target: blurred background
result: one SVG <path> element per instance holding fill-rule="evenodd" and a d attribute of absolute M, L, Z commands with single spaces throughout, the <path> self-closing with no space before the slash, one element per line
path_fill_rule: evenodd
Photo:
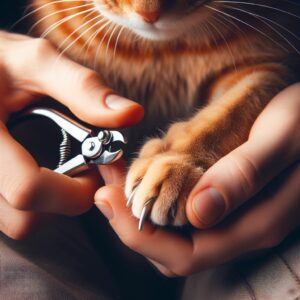
<path fill-rule="evenodd" d="M 28 5 L 26 0 L 4 0 L 0 1 L 0 28 L 3 29 L 9 30 L 12 24 L 18 20 L 22 15 Z M 24 23 L 18 25 L 16 30 L 20 31 L 25 30 L 25 28 L 26 24 Z"/>

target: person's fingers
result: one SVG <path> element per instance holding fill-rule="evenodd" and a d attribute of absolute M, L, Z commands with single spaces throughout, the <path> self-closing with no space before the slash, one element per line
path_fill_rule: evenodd
<path fill-rule="evenodd" d="M 24 209 L 29 209 L 25 207 L 28 205 L 30 209 L 38 211 L 52 213 L 74 216 L 82 214 L 89 210 L 94 205 L 94 195 L 99 185 L 98 171 L 94 170 L 89 170 L 88 172 L 80 174 L 73 178 L 65 175 L 58 174 L 48 169 L 41 168 L 37 182 L 33 185 L 32 189 L 29 193 L 29 197 L 25 194 L 29 200 L 27 204 L 25 199 L 25 205 Z M 22 208 L 22 198 L 21 201 L 20 207 Z M 36 187 L 37 191 L 34 190 Z"/>
<path fill-rule="evenodd" d="M 106 217 L 109 221 L 112 227 L 124 244 L 133 250 L 153 260 L 157 263 L 172 271 L 177 276 L 181 275 L 185 273 L 186 260 L 192 255 L 193 249 L 190 241 L 187 239 L 175 233 L 166 231 L 162 228 L 156 227 L 149 223 L 145 223 L 144 227 L 142 232 L 138 231 L 138 220 L 132 216 L 130 209 L 125 207 L 125 197 L 123 189 L 118 186 L 107 186 L 99 189 L 95 196 L 95 204 Z"/>
<path fill-rule="evenodd" d="M 196 227 L 201 228 L 211 227 L 221 220 L 232 211 L 249 199 L 262 189 L 265 185 L 287 167 L 299 158 L 300 154 L 300 121 L 300 99 L 299 94 L 300 86 L 293 86 L 288 89 L 277 96 L 264 111 L 255 123 L 248 141 L 244 144 L 221 159 L 206 172 L 192 191 L 187 202 L 186 210 L 189 221 Z"/>
<path fill-rule="evenodd" d="M 105 185 L 124 185 L 125 178 L 126 174 L 125 163 L 123 159 L 119 160 L 113 164 L 109 165 L 103 165 L 99 166 L 99 170 L 102 177 L 105 183 Z"/>
<path fill-rule="evenodd" d="M 20 211 L 16 209 L 11 207 L 4 198 L 0 194 L 0 231 L 9 237 L 16 240 L 21 240 L 27 237 L 36 227 L 40 220 L 42 216 L 37 213 L 24 211 Z"/>
<path fill-rule="evenodd" d="M 41 94 L 45 94 L 50 96 L 64 104 L 76 115 L 81 119 L 96 126 L 103 127 L 121 127 L 131 125 L 140 121 L 144 112 L 142 106 L 133 101 L 124 98 L 115 94 L 111 89 L 106 86 L 97 73 L 74 62 L 63 56 L 59 56 L 59 54 L 47 40 L 39 39 L 30 39 L 23 41 L 17 41 L 11 42 L 11 47 L 14 51 L 7 50 L 4 57 L 7 68 L 10 75 L 18 84 L 18 88 Z M 23 54 L 28 52 L 28 56 Z"/>
<path fill-rule="evenodd" d="M 8 202 L 13 207 L 20 210 L 32 210 L 69 215 L 76 215 L 84 212 L 90 208 L 93 204 L 93 196 L 98 186 L 98 182 L 96 174 L 92 172 L 73 178 L 59 174 L 44 168 L 39 168 L 36 163 L 27 151 L 11 137 L 5 126 L 0 124 L 0 145 L 1 149 L 0 164 L 0 193 Z"/>
<path fill-rule="evenodd" d="M 179 235 L 153 226 L 147 222 L 142 232 L 137 231 L 137 220 L 131 216 L 130 210 L 125 207 L 123 190 L 116 186 L 108 186 L 100 189 L 95 196 L 96 204 L 101 211 L 109 220 L 112 227 L 124 243 L 133 250 L 143 255 L 153 262 L 157 268 L 168 276 L 190 275 L 195 272 L 216 266 L 236 258 L 243 254 L 276 246 L 282 241 L 289 232 L 299 226 L 299 217 L 300 203 L 299 199 L 300 191 L 299 181 L 300 177 L 300 169 L 299 165 L 285 172 L 273 183 L 277 190 L 270 190 L 268 194 L 262 193 L 259 199 L 244 208 L 235 215 L 215 228 L 202 231 L 195 231 L 190 240 Z"/>
<path fill-rule="evenodd" d="M 291 168 L 285 172 L 273 182 L 272 187 L 264 192 L 252 203 L 243 208 L 228 220 L 223 222 L 215 228 L 196 232 L 193 237 L 194 250 L 189 273 L 191 273 L 216 266 L 237 258 L 247 253 L 255 251 L 274 247 L 280 244 L 286 236 L 300 225 L 299 219 L 300 201 L 300 187 L 299 183 L 300 177 L 300 165 Z"/>

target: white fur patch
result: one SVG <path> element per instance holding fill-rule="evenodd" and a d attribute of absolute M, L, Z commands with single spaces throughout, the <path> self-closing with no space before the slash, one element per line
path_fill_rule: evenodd
<path fill-rule="evenodd" d="M 205 14 L 202 14 L 202 9 L 200 8 L 189 14 L 179 15 L 174 13 L 161 17 L 158 21 L 153 24 L 150 24 L 144 21 L 142 17 L 136 13 L 131 11 L 127 13 L 122 16 L 116 14 L 110 11 L 100 4 L 95 2 L 96 7 L 102 15 L 113 22 L 118 25 L 123 26 L 138 35 L 146 39 L 153 40 L 161 41 L 172 40 L 177 38 L 189 32 L 193 29 L 199 26 L 203 22 Z"/>

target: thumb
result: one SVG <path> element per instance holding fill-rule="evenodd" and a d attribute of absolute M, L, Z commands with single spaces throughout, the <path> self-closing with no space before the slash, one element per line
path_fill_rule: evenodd
<path fill-rule="evenodd" d="M 30 81 L 26 88 L 35 93 L 48 95 L 66 106 L 79 118 L 86 122 L 99 127 L 123 127 L 132 125 L 140 121 L 143 117 L 144 112 L 142 106 L 129 99 L 119 96 L 107 86 L 97 73 L 59 54 L 48 41 L 37 39 L 29 39 L 29 41 L 24 43 L 23 50 L 28 53 L 33 53 L 31 59 L 33 63 L 24 71 L 21 66 L 28 65 L 27 57 L 20 53 L 17 57 L 22 62 L 11 62 L 12 66 L 9 71 L 19 82 L 27 82 L 30 77 Z"/>
<path fill-rule="evenodd" d="M 256 121 L 253 127 L 248 141 L 221 159 L 207 171 L 196 185 L 190 195 L 187 202 L 186 211 L 188 219 L 195 227 L 202 228 L 210 227 L 221 221 L 224 217 L 255 195 L 276 176 L 299 158 L 299 143 L 297 142 L 299 133 L 299 104 L 298 89 L 295 85 L 281 93 L 273 99 Z M 286 120 L 283 122 L 278 122 L 278 120 Z"/>
<path fill-rule="evenodd" d="M 259 151 L 259 149 L 249 149 L 253 147 L 246 143 L 220 160 L 207 171 L 202 177 L 191 193 L 188 200 L 186 208 L 189 221 L 197 228 L 207 228 L 212 226 L 219 222 L 227 215 L 256 194 L 272 179 L 284 168 L 283 163 L 278 163 L 275 167 L 263 164 L 264 158 L 268 158 L 268 154 Z"/>
<path fill-rule="evenodd" d="M 62 58 L 62 62 L 56 65 L 52 80 L 45 80 L 46 92 L 51 96 L 64 104 L 79 118 L 86 122 L 99 127 L 108 127 L 110 128 L 130 126 L 140 121 L 143 117 L 144 111 L 141 105 L 129 99 L 120 96 L 106 86 L 97 73 L 65 58 Z M 60 84 L 59 89 L 56 82 L 59 80 Z M 51 76 L 52 72 L 48 72 L 48 76 Z"/>

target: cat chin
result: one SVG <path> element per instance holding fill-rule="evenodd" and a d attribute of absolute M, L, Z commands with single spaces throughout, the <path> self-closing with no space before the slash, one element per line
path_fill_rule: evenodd
<path fill-rule="evenodd" d="M 101 14 L 101 15 L 118 25 L 122 26 L 126 28 L 135 34 L 145 39 L 153 41 L 169 41 L 177 39 L 185 32 L 178 30 L 178 27 L 166 28 L 158 28 L 155 26 L 150 25 L 139 20 L 132 15 L 130 20 L 112 13 L 104 8 L 103 6 L 96 4 L 96 6 Z"/>
<path fill-rule="evenodd" d="M 182 17 L 175 16 L 170 15 L 164 18 L 164 20 L 160 20 L 154 24 L 149 24 L 143 21 L 141 17 L 134 13 L 130 13 L 125 17 L 114 13 L 109 10 L 102 4 L 94 0 L 94 6 L 98 9 L 99 13 L 107 19 L 116 24 L 128 29 L 133 33 L 142 38 L 147 40 L 160 42 L 165 42 L 177 40 L 184 36 L 193 32 L 193 29 L 199 27 L 209 17 L 207 12 L 203 12 L 202 7 L 187 16 Z"/>
<path fill-rule="evenodd" d="M 130 28 L 132 32 L 133 32 L 137 35 L 145 39 L 153 41 L 169 41 L 174 40 L 180 37 L 181 36 L 177 33 L 179 32 L 174 31 L 150 30 L 143 30 L 134 28 Z"/>

